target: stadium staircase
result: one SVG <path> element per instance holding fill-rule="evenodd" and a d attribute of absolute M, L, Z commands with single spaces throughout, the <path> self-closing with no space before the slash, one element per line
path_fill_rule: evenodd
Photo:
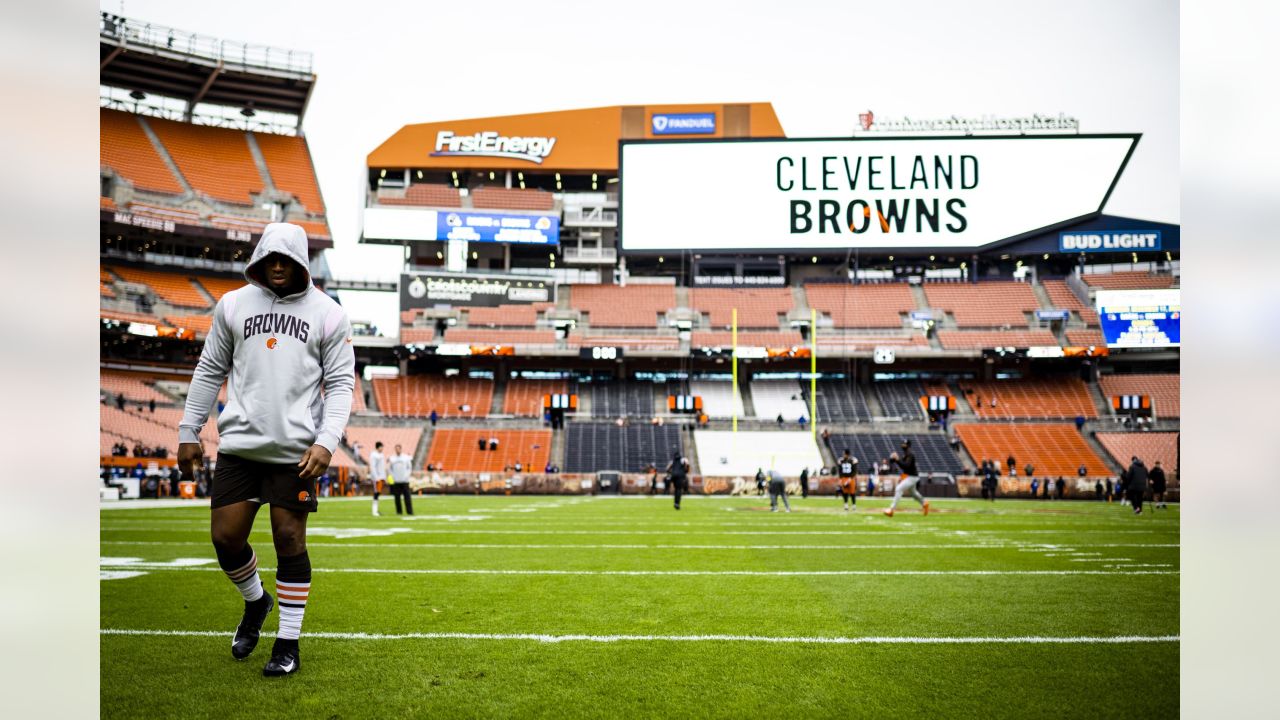
<path fill-rule="evenodd" d="M 745 381 L 740 375 L 738 388 L 743 407 L 743 414 L 744 418 L 752 418 L 757 417 L 750 388 L 750 383 Z"/>
<path fill-rule="evenodd" d="M 424 424 L 423 431 L 413 455 L 414 458 L 412 468 L 417 469 L 424 468 L 426 464 L 429 448 L 434 435 L 434 431 L 429 422 Z"/>
<path fill-rule="evenodd" d="M 972 417 L 976 415 L 972 407 L 964 393 L 957 387 L 955 383 L 948 383 L 947 386 L 949 391 L 955 399 L 956 405 L 955 415 L 962 416 Z"/>
<path fill-rule="evenodd" d="M 180 170 L 167 149 L 143 116 L 139 115 L 136 118 L 151 143 L 167 167 L 183 188 L 187 198 L 195 197 L 196 193 L 189 182 Z"/>
<path fill-rule="evenodd" d="M 501 415 L 505 413 L 505 398 L 507 386 L 507 378 L 503 376 L 499 373 L 495 373 L 494 388 L 493 387 L 491 406 L 489 410 L 489 416 Z"/>
<path fill-rule="evenodd" d="M 366 407 L 369 412 L 381 414 L 380 408 L 378 407 L 376 395 L 373 391 L 372 384 L 362 378 L 359 378 L 359 390 L 363 393 L 367 393 Z"/>
<path fill-rule="evenodd" d="M 1112 416 L 1112 410 L 1108 401 L 1099 384 L 1095 382 L 1087 382 L 1085 383 L 1089 396 L 1093 402 L 1097 411 L 1099 419 L 1106 418 Z"/>
<path fill-rule="evenodd" d="M 802 314 L 805 319 L 810 317 L 810 307 L 802 284 L 791 286 L 794 306 L 791 315 Z"/>
<path fill-rule="evenodd" d="M 886 411 L 877 393 L 867 388 L 854 385 L 851 387 L 854 392 L 859 392 L 863 397 L 872 418 L 881 417 L 886 417 Z"/>
<path fill-rule="evenodd" d="M 210 308 L 216 306 L 217 301 L 200 283 L 196 282 L 191 283 L 195 288 L 197 293 L 209 303 Z M 180 314 L 189 314 L 187 313 L 177 313 Z"/>
<path fill-rule="evenodd" d="M 686 425 L 681 430 L 684 455 L 688 458 L 690 465 L 689 475 L 701 475 L 700 463 L 694 436 L 695 431 L 693 425 Z"/>
<path fill-rule="evenodd" d="M 1083 438 L 1089 447 L 1107 466 L 1114 473 L 1119 474 L 1122 469 L 1112 456 L 1090 430 L 1087 424 L 1082 433 Z"/>
<path fill-rule="evenodd" d="M 916 304 L 916 310 L 926 310 L 930 309 L 930 304 L 925 293 L 922 285 L 916 284 L 909 285 Z"/>
<path fill-rule="evenodd" d="M 553 430 L 550 448 L 550 462 L 563 469 L 565 465 L 566 453 L 565 449 L 566 445 L 565 436 L 566 432 L 562 430 Z"/>
<path fill-rule="evenodd" d="M 277 189 L 273 182 L 264 156 L 253 132 L 245 132 L 248 146 L 253 162 L 264 185 L 264 194 L 274 197 L 277 193 Z"/>
<path fill-rule="evenodd" d="M 1032 290 L 1036 297 L 1041 309 L 1054 309 L 1054 304 L 1043 285 L 1038 282 L 1031 283 Z"/>

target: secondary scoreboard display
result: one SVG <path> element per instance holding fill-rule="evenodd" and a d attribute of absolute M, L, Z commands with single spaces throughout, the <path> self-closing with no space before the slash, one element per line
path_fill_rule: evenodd
<path fill-rule="evenodd" d="M 1180 347 L 1180 321 L 1181 315 L 1180 290 L 1176 289 L 1153 290 L 1097 291 L 1096 304 L 1105 341 L 1110 348 L 1155 348 Z"/>

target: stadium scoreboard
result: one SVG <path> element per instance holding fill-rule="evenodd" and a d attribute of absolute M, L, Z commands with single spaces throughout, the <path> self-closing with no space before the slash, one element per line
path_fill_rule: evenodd
<path fill-rule="evenodd" d="M 1165 348 L 1180 347 L 1180 322 L 1181 314 L 1180 289 L 1162 289 L 1158 290 L 1136 290 L 1098 291 L 1096 295 L 1096 307 L 1104 337 L 1109 348 Z"/>

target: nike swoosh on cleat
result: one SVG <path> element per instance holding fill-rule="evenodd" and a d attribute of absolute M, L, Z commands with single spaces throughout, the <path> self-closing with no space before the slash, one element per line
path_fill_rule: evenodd
<path fill-rule="evenodd" d="M 290 672 L 295 668 L 295 664 L 292 660 L 288 664 L 282 665 L 283 672 Z"/>

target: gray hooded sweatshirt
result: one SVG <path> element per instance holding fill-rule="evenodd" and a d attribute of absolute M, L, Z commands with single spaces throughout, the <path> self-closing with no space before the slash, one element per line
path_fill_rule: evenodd
<path fill-rule="evenodd" d="M 344 309 L 312 284 L 308 269 L 306 234 L 300 226 L 284 223 L 268 224 L 244 272 L 249 285 L 225 294 L 215 307 L 213 321 L 191 383 L 179 429 L 179 443 L 195 443 L 213 407 L 224 379 L 227 383 L 227 402 L 217 421 L 220 440 L 219 451 L 245 459 L 274 464 L 296 464 L 313 443 L 333 452 L 346 429 L 352 398 L 355 366 L 350 324 Z M 271 253 L 281 253 L 300 265 L 300 290 L 280 298 L 265 285 L 259 263 Z"/>

